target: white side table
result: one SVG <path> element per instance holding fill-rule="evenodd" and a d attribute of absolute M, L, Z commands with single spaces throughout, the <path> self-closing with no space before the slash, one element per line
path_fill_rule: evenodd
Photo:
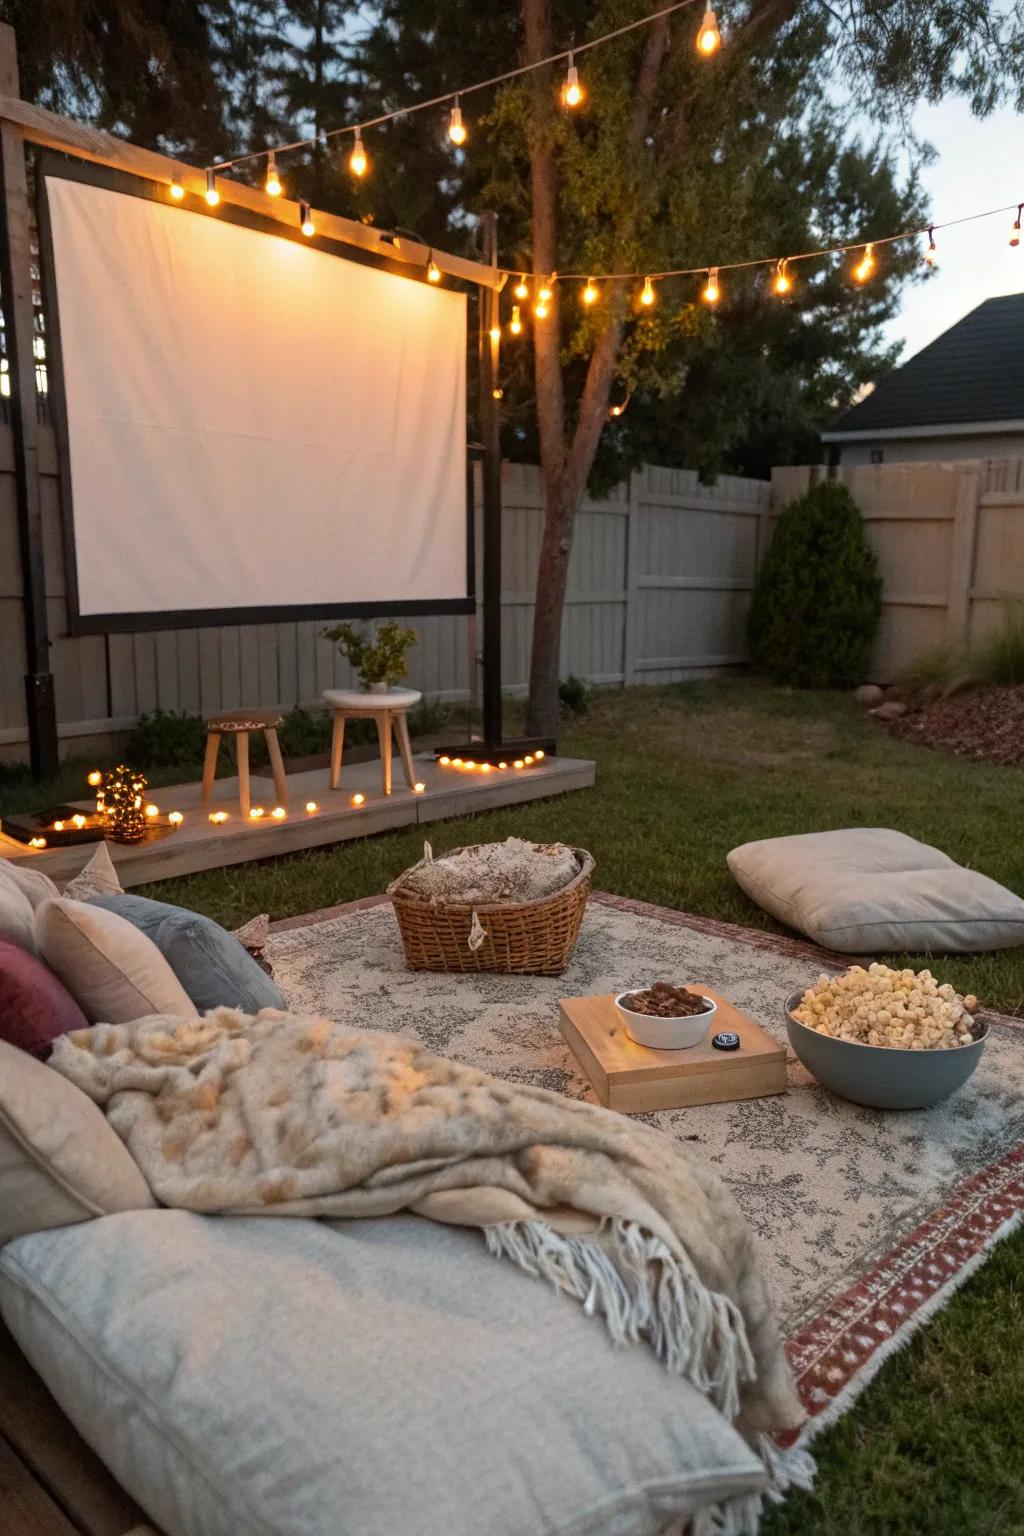
<path fill-rule="evenodd" d="M 323 697 L 333 712 L 330 788 L 338 789 L 342 762 L 345 722 L 347 718 L 373 718 L 377 727 L 383 772 L 384 793 L 390 796 L 392 785 L 392 728 L 396 733 L 408 787 L 414 788 L 415 780 L 406 713 L 422 698 L 421 693 L 413 689 L 396 688 L 385 692 L 376 693 L 360 690 L 325 690 Z"/>

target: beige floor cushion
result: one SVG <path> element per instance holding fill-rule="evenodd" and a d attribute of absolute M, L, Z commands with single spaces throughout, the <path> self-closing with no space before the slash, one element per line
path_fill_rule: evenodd
<path fill-rule="evenodd" d="M 19 1048 L 0 1041 L 0 1244 L 26 1233 L 66 1226 L 109 1213 L 153 1207 L 155 1203 L 143 1175 L 97 1105 L 67 1079 Z"/>
<path fill-rule="evenodd" d="M 20 881 L 15 878 L 10 864 L 0 860 L 0 939 L 13 944 L 33 955 L 38 953 L 34 927 L 34 908 Z"/>
<path fill-rule="evenodd" d="M 151 939 L 119 915 L 87 903 L 62 897 L 43 901 L 35 911 L 35 929 L 40 955 L 65 985 L 91 1022 L 125 1023 L 152 1014 L 166 1014 L 183 1019 L 195 1018 L 197 1011 L 170 966 Z"/>
<path fill-rule="evenodd" d="M 644 1347 L 614 1348 L 601 1321 L 551 1287 L 486 1254 L 480 1234 L 408 1216 L 351 1222 L 211 1217 L 161 1210 L 129 1214 L 20 1240 L 0 1253 L 0 1310 L 13 1335 L 74 1423 L 166 1536 L 659 1536 L 673 1520 L 730 1495 L 754 1494 L 763 1487 L 763 1469 L 740 1438 L 694 1388 L 666 1371 Z"/>
<path fill-rule="evenodd" d="M 988 877 L 958 865 L 944 853 L 897 831 L 874 828 L 856 828 L 768 839 L 742 845 L 728 854 L 728 866 L 741 888 L 762 908 L 823 946 L 845 953 L 908 952 L 925 953 L 982 952 L 1024 943 L 1024 901 Z"/>

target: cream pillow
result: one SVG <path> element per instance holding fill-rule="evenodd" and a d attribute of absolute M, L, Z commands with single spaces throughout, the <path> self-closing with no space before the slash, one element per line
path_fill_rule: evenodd
<path fill-rule="evenodd" d="M 63 897 L 43 901 L 35 913 L 35 928 L 40 954 L 70 992 L 90 1022 L 126 1023 L 150 1014 L 165 1014 L 181 1019 L 195 1018 L 197 1011 L 170 966 L 151 939 L 125 919 L 102 908 Z"/>
<path fill-rule="evenodd" d="M 0 880 L 8 880 L 25 895 L 33 909 L 43 900 L 60 894 L 59 889 L 52 879 L 41 870 L 30 867 L 31 860 L 26 858 L 18 861 L 0 859 Z"/>
<path fill-rule="evenodd" d="M 944 853 L 897 831 L 877 828 L 856 828 L 768 839 L 743 845 L 728 854 L 728 866 L 741 888 L 761 907 L 826 948 L 846 953 L 915 953 L 982 952 L 1024 943 L 1024 901 L 988 877 L 958 865 Z"/>
<path fill-rule="evenodd" d="M 37 943 L 34 931 L 34 915 L 32 903 L 19 884 L 8 871 L 9 867 L 5 861 L 0 867 L 0 939 L 11 943 L 33 955 L 37 954 Z"/>
<path fill-rule="evenodd" d="M 106 842 L 102 841 L 97 845 L 93 854 L 76 876 L 66 883 L 63 890 L 63 896 L 83 902 L 95 896 L 118 894 L 122 892 L 122 887 Z"/>
<path fill-rule="evenodd" d="M 115 1212 L 151 1208 L 156 1204 L 143 1175 L 97 1105 L 67 1079 L 19 1048 L 0 1041 L 0 1245 L 24 1234 L 72 1224 Z"/>

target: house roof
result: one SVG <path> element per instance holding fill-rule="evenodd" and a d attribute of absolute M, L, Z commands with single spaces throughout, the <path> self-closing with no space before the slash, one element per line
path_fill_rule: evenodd
<path fill-rule="evenodd" d="M 841 441 L 849 434 L 898 436 L 899 429 L 946 428 L 987 425 L 1024 427 L 1024 292 L 988 299 L 882 380 L 874 391 L 839 417 L 823 436 L 825 441 Z"/>

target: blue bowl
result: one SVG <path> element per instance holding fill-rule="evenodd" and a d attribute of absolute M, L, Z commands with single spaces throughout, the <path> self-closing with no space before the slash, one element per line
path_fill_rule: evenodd
<path fill-rule="evenodd" d="M 790 1043 L 798 1059 L 822 1085 L 843 1098 L 867 1107 L 901 1110 L 926 1108 L 950 1096 L 966 1083 L 978 1065 L 990 1029 L 982 1020 L 973 1023 L 974 1042 L 950 1049 L 916 1050 L 877 1046 L 837 1039 L 810 1028 L 792 1016 L 804 996 L 803 991 L 795 993 L 786 1002 L 786 1022 Z"/>

